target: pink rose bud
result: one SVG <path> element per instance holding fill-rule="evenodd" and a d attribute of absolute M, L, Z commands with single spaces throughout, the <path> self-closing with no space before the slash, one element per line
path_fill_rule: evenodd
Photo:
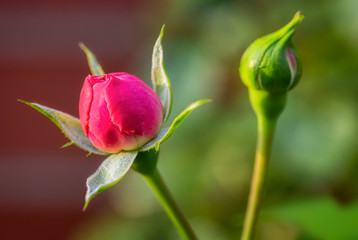
<path fill-rule="evenodd" d="M 155 137 L 161 126 L 163 119 L 163 108 L 161 102 L 155 92 L 142 81 L 136 77 L 125 73 L 112 73 L 99 76 L 87 76 L 81 91 L 79 106 L 79 115 L 83 131 L 95 147 L 104 152 L 111 153 L 117 153 L 123 150 L 134 150 L 141 147 L 151 139 Z"/>

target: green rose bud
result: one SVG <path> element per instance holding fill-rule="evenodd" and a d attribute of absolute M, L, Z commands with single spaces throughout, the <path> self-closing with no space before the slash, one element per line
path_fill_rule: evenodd
<path fill-rule="evenodd" d="M 286 26 L 275 32 L 260 38 L 253 42 L 244 53 L 242 57 L 239 70 L 242 80 L 246 86 L 253 90 L 262 90 L 273 93 L 283 93 L 293 88 L 298 82 L 301 76 L 302 67 L 300 58 L 291 40 L 295 32 L 296 26 L 303 20 L 304 16 L 297 12 L 293 19 Z"/>

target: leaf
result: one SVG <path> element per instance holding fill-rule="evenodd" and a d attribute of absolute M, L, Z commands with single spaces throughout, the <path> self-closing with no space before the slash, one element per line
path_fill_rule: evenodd
<path fill-rule="evenodd" d="M 164 124 L 169 117 L 171 111 L 172 103 L 172 94 L 171 85 L 168 77 L 165 70 L 163 60 L 163 49 L 161 43 L 164 31 L 165 25 L 163 25 L 162 29 L 156 42 L 153 49 L 152 60 L 152 70 L 151 74 L 153 86 L 155 92 L 158 96 L 163 106 L 164 117 L 163 122 Z"/>
<path fill-rule="evenodd" d="M 70 115 L 54 109 L 36 103 L 32 103 L 21 100 L 18 100 L 24 103 L 35 109 L 47 117 L 62 130 L 66 137 L 70 139 L 73 143 L 84 150 L 95 154 L 102 155 L 107 155 L 107 153 L 102 152 L 92 145 L 92 144 L 85 134 L 83 132 L 79 119 L 74 117 Z M 69 145 L 69 143 L 62 146 L 65 147 Z"/>
<path fill-rule="evenodd" d="M 103 191 L 119 182 L 124 176 L 128 171 L 133 163 L 138 153 L 139 152 L 121 152 L 117 154 L 112 154 L 105 160 L 102 163 L 95 173 L 88 178 L 86 183 L 87 187 L 87 192 L 85 198 L 85 204 L 83 210 L 87 208 L 90 200 L 95 196 Z"/>
<path fill-rule="evenodd" d="M 321 196 L 312 198 L 298 199 L 275 206 L 270 207 L 262 213 L 275 221 L 279 220 L 290 223 L 293 223 L 305 232 L 317 237 L 316 239 L 334 240 L 349 239 L 357 239 L 358 233 L 357 223 L 358 215 L 358 202 L 354 202 L 348 205 L 340 205 L 333 199 L 329 196 Z"/>
<path fill-rule="evenodd" d="M 103 75 L 105 74 L 102 67 L 101 66 L 98 62 L 96 57 L 81 41 L 78 46 L 85 52 L 87 59 L 89 67 L 91 71 L 92 75 Z"/>
<path fill-rule="evenodd" d="M 167 140 L 181 124 L 184 120 L 193 110 L 202 105 L 212 101 L 209 99 L 202 99 L 204 100 L 199 100 L 191 104 L 176 117 L 169 128 L 162 128 L 158 133 L 156 137 L 139 149 L 139 151 L 145 151 L 149 150 L 153 148 L 159 149 L 159 145 Z"/>

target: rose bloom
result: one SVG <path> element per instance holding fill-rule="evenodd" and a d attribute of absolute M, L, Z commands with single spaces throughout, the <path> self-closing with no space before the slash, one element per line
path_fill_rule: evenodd
<path fill-rule="evenodd" d="M 136 77 L 125 73 L 111 73 L 99 76 L 87 76 L 81 91 L 79 105 L 79 115 L 82 128 L 85 134 L 90 140 L 95 147 L 104 152 L 111 153 L 117 153 L 123 150 L 128 151 L 138 149 L 150 140 L 155 137 L 162 124 L 163 118 L 163 108 L 160 100 L 153 90 L 142 81 Z"/>

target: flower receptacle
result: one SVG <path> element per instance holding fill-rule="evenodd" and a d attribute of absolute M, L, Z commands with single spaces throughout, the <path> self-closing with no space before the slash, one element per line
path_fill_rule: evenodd
<path fill-rule="evenodd" d="M 153 173 L 156 169 L 157 164 L 159 155 L 159 151 L 154 150 L 156 149 L 150 149 L 152 150 L 142 152 L 138 152 L 138 154 L 136 158 L 131 167 L 133 170 L 143 175 L 148 175 Z"/>
<path fill-rule="evenodd" d="M 266 120 L 267 121 L 275 121 L 283 111 L 286 105 L 287 93 L 271 93 L 267 91 L 256 90 L 254 89 L 249 89 L 249 94 L 250 100 L 252 107 L 258 118 L 262 118 Z"/>

